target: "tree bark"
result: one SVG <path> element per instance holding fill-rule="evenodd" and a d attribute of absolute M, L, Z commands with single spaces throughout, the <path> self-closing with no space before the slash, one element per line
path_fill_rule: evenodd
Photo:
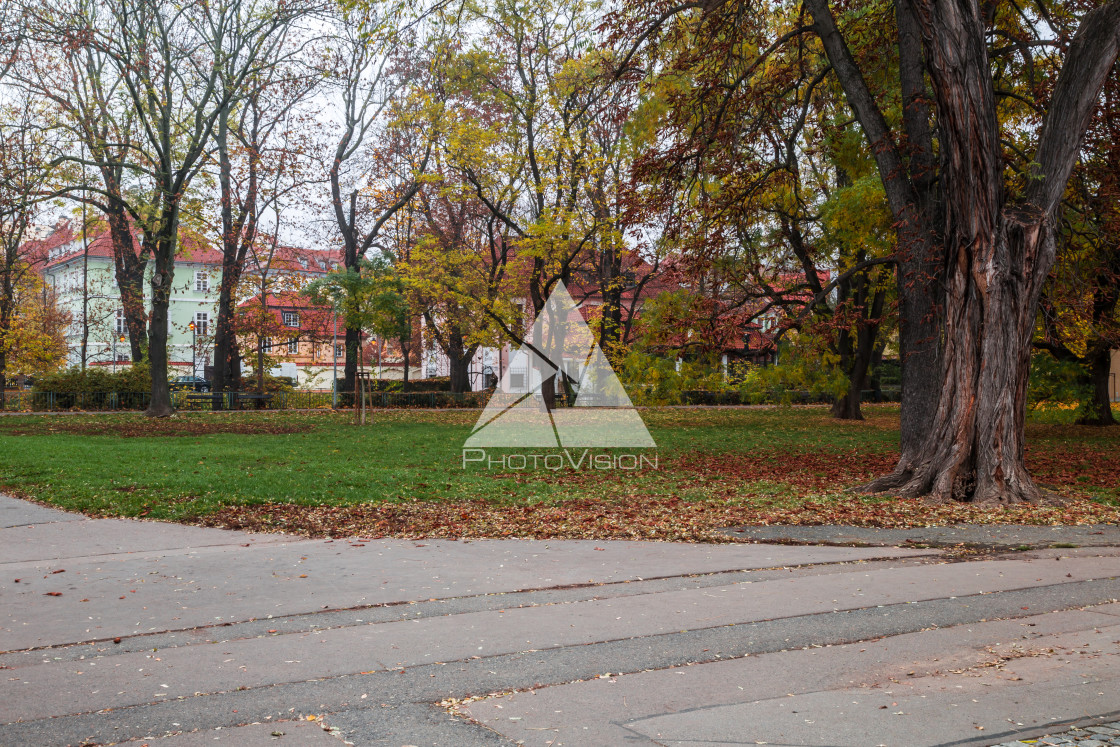
<path fill-rule="evenodd" d="M 931 123 L 931 99 L 926 85 L 921 30 L 911 0 L 899 0 L 895 4 L 899 38 L 899 80 L 903 103 L 902 121 L 907 153 L 906 173 L 912 192 L 912 205 L 898 229 L 899 244 L 896 277 L 898 295 L 899 331 L 898 335 L 901 372 L 900 451 L 904 456 L 914 454 L 924 441 L 937 409 L 940 386 L 941 327 L 939 315 L 943 247 L 938 226 L 943 222 Z"/>
<path fill-rule="evenodd" d="M 10 306 L 0 299 L 0 413 L 6 407 L 7 367 L 7 337 L 10 330 L 11 322 Z M 6 288 L 4 298 L 7 298 Z"/>
<path fill-rule="evenodd" d="M 174 273 L 173 262 L 177 236 L 178 218 L 178 205 L 171 208 L 162 222 L 164 228 L 157 234 L 151 255 L 154 260 L 154 269 L 151 282 L 152 290 L 152 307 L 149 330 L 149 356 L 151 380 L 151 402 L 145 414 L 150 417 L 166 417 L 173 414 L 168 377 L 169 369 L 168 333 L 170 296 Z"/>
<path fill-rule="evenodd" d="M 941 174 L 946 206 L 945 340 L 940 396 L 931 432 L 916 453 L 904 455 L 894 473 L 866 486 L 872 491 L 1000 504 L 1037 501 L 1043 497 L 1026 470 L 1023 457 L 1026 391 L 1036 310 L 1043 284 L 1056 255 L 1054 216 L 1104 81 L 1120 49 L 1120 4 L 1117 0 L 1087 15 L 1071 45 L 1041 130 L 1031 181 L 1014 205 L 1005 196 L 1000 135 L 985 39 L 985 22 L 978 7 L 968 0 L 927 0 L 916 4 L 937 107 L 941 150 Z"/>
<path fill-rule="evenodd" d="M 477 349 L 477 345 L 466 346 L 462 332 L 458 328 L 453 327 L 448 333 L 448 347 L 446 351 L 449 361 L 450 384 L 452 393 L 465 393 L 471 391 L 469 376 L 469 364 Z"/>
<path fill-rule="evenodd" d="M 827 0 L 803 0 L 813 17 L 814 27 L 874 157 L 887 199 L 897 225 L 900 359 L 902 367 L 902 401 L 900 421 L 900 447 L 904 459 L 913 456 L 928 436 L 937 406 L 940 386 L 939 272 L 944 254 L 936 222 L 939 215 L 937 174 L 934 163 L 929 107 L 924 78 L 928 58 L 924 61 L 915 0 L 900 0 L 896 4 L 899 39 L 900 90 L 903 96 L 903 125 L 911 158 L 905 160 L 894 135 L 836 23 Z"/>
<path fill-rule="evenodd" d="M 141 251 L 138 255 L 132 230 L 123 203 L 116 197 L 108 200 L 106 216 L 113 248 L 115 276 L 120 294 L 129 340 L 131 359 L 134 365 L 145 360 L 148 347 L 147 325 L 148 321 L 143 286 L 148 260 L 148 253 Z"/>
<path fill-rule="evenodd" d="M 859 305 L 865 308 L 864 317 L 860 322 L 853 342 L 849 331 L 841 331 L 847 350 L 845 370 L 849 380 L 848 391 L 835 402 L 830 413 L 836 419 L 863 420 L 861 408 L 862 394 L 867 385 L 868 376 L 872 361 L 876 351 L 876 343 L 886 293 L 881 289 L 875 292 L 868 309 L 866 287 L 857 294 Z M 866 275 L 856 277 L 866 286 L 869 282 Z"/>

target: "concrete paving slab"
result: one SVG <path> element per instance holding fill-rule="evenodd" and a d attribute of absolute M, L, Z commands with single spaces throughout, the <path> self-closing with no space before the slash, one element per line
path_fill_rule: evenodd
<path fill-rule="evenodd" d="M 44 523 L 85 520 L 84 516 L 41 506 L 37 504 L 0 495 L 0 529 Z"/>
<path fill-rule="evenodd" d="M 871 740 L 871 733 L 861 732 L 865 714 L 840 717 L 809 697 L 839 693 L 827 708 L 862 702 L 879 717 L 884 705 L 891 711 L 885 726 L 892 726 L 903 697 L 926 698 L 940 686 L 951 695 L 989 690 L 1001 675 L 1003 684 L 1020 684 L 1033 676 L 1040 684 L 1053 683 L 1053 673 L 1012 672 L 1013 660 L 1006 669 L 976 666 L 997 660 L 994 651 L 1046 649 L 1072 643 L 1092 645 L 1078 647 L 1079 663 L 1092 662 L 1098 677 L 1120 677 L 1115 658 L 1117 628 L 1105 614 L 1071 611 L 915 633 L 856 644 L 798 650 L 650 672 L 612 676 L 485 699 L 466 706 L 469 715 L 512 740 L 536 747 L 593 744 L 695 744 L 849 744 L 838 739 L 850 728 L 859 736 L 853 744 L 929 745 L 948 743 L 928 719 L 956 720 L 956 713 L 946 719 L 945 710 L 923 712 L 925 733 L 910 731 L 902 741 Z M 1051 713 L 1025 697 L 1017 710 L 1026 718 L 1055 718 L 1066 709 Z M 1086 709 L 1098 699 L 1102 707 L 1117 700 L 1117 689 L 1096 688 L 1105 695 L 1082 701 Z M 1007 717 L 999 707 L 986 709 L 989 734 Z M 1038 659 L 1060 673 L 1066 659 Z M 923 692 L 908 690 L 918 681 L 940 683 Z M 985 673 L 994 677 L 973 685 Z M 1087 696 L 1091 688 L 1070 698 Z"/>
<path fill-rule="evenodd" d="M 951 673 L 892 682 L 890 694 L 854 688 L 804 693 L 738 705 L 703 708 L 628 722 L 624 727 L 661 745 L 764 743 L 853 747 L 872 745 L 905 746 L 928 743 L 932 735 L 938 744 L 986 743 L 1095 714 L 1115 711 L 1120 684 L 1120 646 L 1099 641 L 1102 636 L 1115 637 L 1120 627 L 1097 631 L 1082 631 L 1077 640 L 1085 640 L 1085 655 L 1078 652 L 1062 660 L 1033 658 L 1009 662 L 1002 668 L 989 667 L 958 674 Z"/>
<path fill-rule="evenodd" d="M 650 744 L 650 733 L 666 733 L 683 744 L 739 739 L 738 715 L 797 701 L 822 713 L 854 707 L 842 698 L 889 696 L 925 715 L 925 702 L 944 696 L 946 712 L 971 708 L 959 693 L 974 695 L 976 716 L 998 718 L 1004 694 L 1038 687 L 1029 700 L 1038 711 L 1040 698 L 1102 710 L 1120 687 L 1095 669 L 1118 657 L 1096 640 L 1120 641 L 1120 604 L 1102 604 L 1120 596 L 1118 548 L 1042 550 L 967 562 L 942 562 L 939 552 L 887 548 L 747 545 L 721 546 L 631 542 L 437 541 L 317 541 L 117 520 L 67 519 L 31 512 L 31 523 L 0 529 L 0 642 L 2 681 L 0 745 L 67 745 L 135 740 L 169 745 L 337 743 L 314 723 L 292 722 L 293 733 L 273 738 L 277 722 L 317 713 L 354 745 L 494 747 L 515 736 L 529 744 Z M 495 731 L 452 717 L 432 704 L 445 698 L 517 690 L 509 704 L 492 697 L 469 706 L 493 719 Z M 1068 646 L 1049 657 L 1020 657 L 1006 647 L 1053 646 Z M 791 708 L 774 716 L 779 733 L 802 728 Z M 910 745 L 939 743 L 936 730 L 909 730 Z M 976 668 L 1001 654 L 1003 665 Z"/>
<path fill-rule="evenodd" d="M 1050 584 L 1068 584 L 1120 572 L 1120 558 L 1080 558 L 1057 563 L 997 561 L 976 564 L 956 563 L 861 571 L 818 577 L 812 576 L 548 606 L 492 611 L 275 636 L 114 656 L 106 660 L 49 662 L 17 669 L 19 697 L 0 704 L 0 722 L 48 717 L 58 709 L 50 701 L 62 697 L 70 714 L 188 696 L 200 692 L 241 688 L 486 656 L 563 647 L 638 636 L 652 636 L 689 629 L 709 628 L 779 617 L 789 617 L 949 596 L 957 597 Z"/>
<path fill-rule="evenodd" d="M 931 551 L 872 548 L 822 548 L 751 545 L 722 546 L 648 542 L 552 542 L 527 540 L 427 541 L 382 540 L 367 542 L 317 540 L 254 543 L 254 535 L 229 531 L 230 545 L 217 547 L 28 563 L 0 564 L 0 599 L 5 600 L 0 618 L 0 652 L 102 639 L 267 617 L 427 599 L 718 572 L 890 557 L 919 557 Z M 12 542 L 30 543 L 32 533 L 19 528 L 0 531 L 0 549 Z M 73 522 L 57 526 L 74 529 L 69 545 L 80 547 L 94 527 Z M 172 525 L 140 523 L 141 529 L 157 533 Z M 208 530 L 174 526 L 174 530 L 200 531 L 200 542 L 212 538 Z"/>
<path fill-rule="evenodd" d="M 54 523 L 37 523 L 0 530 L 0 563 L 18 568 L 28 566 L 40 567 L 47 563 L 66 561 L 95 563 L 121 556 L 140 556 L 153 553 L 168 555 L 211 547 L 236 547 L 269 544 L 292 544 L 311 541 L 298 537 L 275 534 L 254 534 L 210 528 L 193 527 L 169 523 L 119 519 L 91 519 L 80 516 L 69 521 Z"/>

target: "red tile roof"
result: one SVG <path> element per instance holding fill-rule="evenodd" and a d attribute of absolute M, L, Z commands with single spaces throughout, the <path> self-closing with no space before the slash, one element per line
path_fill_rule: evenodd
<path fill-rule="evenodd" d="M 26 252 L 42 261 L 49 268 L 83 255 L 80 237 L 69 220 L 63 220 L 46 238 L 25 242 Z M 340 252 L 336 250 L 321 250 L 284 246 L 278 246 L 272 262 L 273 271 L 292 271 L 316 273 L 325 273 L 340 262 Z M 177 262 L 221 266 L 224 255 L 204 239 L 196 234 L 183 232 L 176 257 Z M 111 236 L 106 225 L 101 222 L 89 231 L 89 256 L 110 258 L 114 256 Z M 134 251 L 139 251 L 139 234 L 133 230 Z M 246 271 L 255 271 L 255 263 L 251 257 L 246 264 Z M 73 246 L 61 254 L 56 251 L 72 242 Z M 307 267 L 303 267 L 302 259 L 306 261 Z"/>

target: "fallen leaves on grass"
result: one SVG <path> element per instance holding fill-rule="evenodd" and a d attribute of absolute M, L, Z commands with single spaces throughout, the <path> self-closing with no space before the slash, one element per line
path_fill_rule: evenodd
<path fill-rule="evenodd" d="M 696 453 L 674 460 L 671 468 L 679 472 L 694 472 L 700 479 L 743 482 L 766 481 L 786 484 L 797 488 L 828 491 L 854 486 L 891 472 L 899 460 L 896 452 L 876 452 L 857 449 L 844 452 L 820 452 L 808 451 L 762 452 L 740 455 Z M 1028 448 L 1026 455 L 1027 468 L 1040 484 L 1065 488 L 1096 487 L 1113 489 L 1120 485 L 1120 459 L 1116 459 L 1114 446 L 1099 446 L 1082 443 L 1074 445 L 1046 443 Z"/>
<path fill-rule="evenodd" d="M 482 538 L 586 539 L 629 539 L 720 542 L 733 541 L 720 529 L 745 525 L 812 525 L 829 524 L 874 527 L 906 528 L 964 523 L 981 524 L 1038 524 L 1047 525 L 1115 523 L 1120 520 L 1120 510 L 1077 497 L 1060 506 L 981 507 L 964 504 L 930 505 L 917 500 L 890 499 L 880 500 L 854 496 L 846 496 L 782 507 L 758 506 L 712 501 L 689 502 L 672 499 L 635 499 L 623 501 L 573 499 L 553 504 L 499 504 L 482 501 L 383 503 L 340 506 L 305 506 L 293 504 L 230 506 L 194 520 L 201 525 L 254 531 L 295 533 L 313 537 Z"/>
<path fill-rule="evenodd" d="M 192 418 L 148 419 L 141 420 L 123 419 L 116 421 L 106 418 L 91 420 L 76 418 L 68 422 L 59 420 L 45 421 L 38 427 L 23 426 L 13 429 L 3 429 L 4 435 L 43 435 L 51 433 L 63 433 L 81 435 L 114 436 L 124 438 L 146 438 L 195 436 L 219 434 L 266 435 L 283 435 L 305 432 L 315 427 L 308 423 L 286 423 L 273 421 L 196 419 Z"/>

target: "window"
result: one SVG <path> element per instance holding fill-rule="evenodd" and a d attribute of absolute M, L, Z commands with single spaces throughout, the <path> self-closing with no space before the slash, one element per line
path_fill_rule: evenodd
<path fill-rule="evenodd" d="M 298 261 L 302 269 L 307 270 L 309 267 L 309 263 L 308 259 L 304 257 L 300 257 Z"/>
<path fill-rule="evenodd" d="M 345 344 L 335 344 L 335 357 L 340 358 L 345 358 Z"/>
<path fill-rule="evenodd" d="M 119 309 L 116 311 L 115 322 L 115 333 L 118 335 L 127 335 L 128 331 L 126 318 L 123 309 Z"/>
<path fill-rule="evenodd" d="M 283 324 L 288 327 L 297 328 L 300 326 L 299 315 L 297 311 L 283 311 L 282 316 Z"/>
<path fill-rule="evenodd" d="M 289 340 L 287 344 L 287 349 L 288 353 L 293 354 L 298 354 L 298 338 L 294 338 Z"/>
<path fill-rule="evenodd" d="M 268 352 L 272 350 L 273 345 L 271 337 L 264 337 L 261 341 L 261 347 L 264 352 Z"/>
<path fill-rule="evenodd" d="M 208 330 L 209 320 L 207 312 L 197 312 L 195 316 L 195 332 L 197 336 L 204 336 L 208 335 Z"/>
<path fill-rule="evenodd" d="M 204 271 L 195 271 L 194 276 L 194 288 L 196 292 L 209 292 L 210 288 L 209 283 L 209 275 Z"/>

